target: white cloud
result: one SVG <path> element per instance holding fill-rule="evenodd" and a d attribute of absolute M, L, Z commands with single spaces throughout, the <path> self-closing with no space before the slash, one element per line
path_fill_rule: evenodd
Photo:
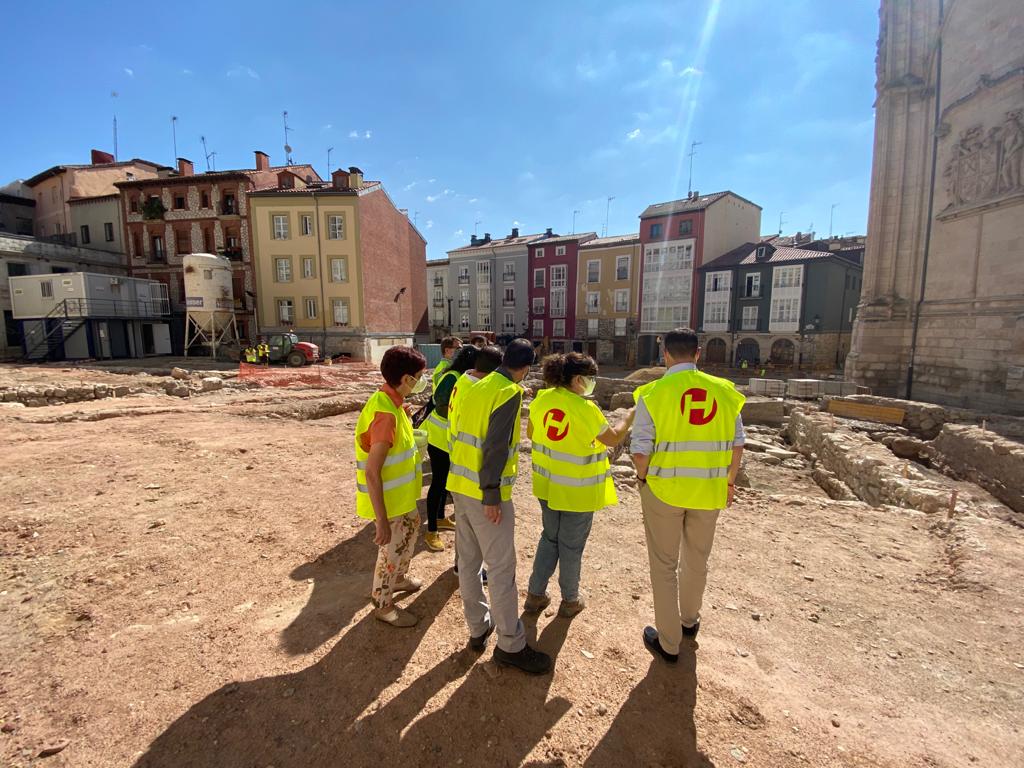
<path fill-rule="evenodd" d="M 446 187 L 443 191 L 443 194 L 446 196 L 451 195 L 453 191 L 447 188 Z"/>
<path fill-rule="evenodd" d="M 474 198 L 476 197 L 468 199 L 470 200 L 467 201 L 472 204 L 478 202 L 478 198 Z"/>
<path fill-rule="evenodd" d="M 626 134 L 627 140 L 631 141 L 637 139 L 641 134 L 640 128 L 636 128 Z"/>
<path fill-rule="evenodd" d="M 368 130 L 361 131 L 359 130 L 351 130 L 348 135 L 348 138 L 353 139 L 364 139 L 369 140 L 372 136 L 372 131 Z"/>
<path fill-rule="evenodd" d="M 535 175 L 530 171 L 525 171 L 519 175 L 519 181 L 532 181 L 535 179 Z"/>
<path fill-rule="evenodd" d="M 615 50 L 611 50 L 605 54 L 603 60 L 594 60 L 589 54 L 585 54 L 583 58 L 576 63 L 576 73 L 579 78 L 589 81 L 593 81 L 607 77 L 617 68 L 617 55 Z"/>
<path fill-rule="evenodd" d="M 260 76 L 253 68 L 239 64 L 234 64 L 226 71 L 226 77 L 233 78 L 247 77 L 255 80 L 259 80 Z"/>
<path fill-rule="evenodd" d="M 358 139 L 359 137 L 359 132 L 354 130 L 349 132 L 348 137 L 351 139 Z"/>
<path fill-rule="evenodd" d="M 425 197 L 426 202 L 432 203 L 437 201 L 437 200 L 441 198 L 441 195 L 429 195 Z"/>
<path fill-rule="evenodd" d="M 671 60 L 667 59 L 662 59 L 659 63 L 659 70 L 664 73 L 668 75 L 673 74 L 674 66 Z"/>
<path fill-rule="evenodd" d="M 464 231 L 460 228 L 455 231 L 452 236 L 454 238 L 459 238 L 464 236 Z"/>
<path fill-rule="evenodd" d="M 418 183 L 417 181 L 413 181 L 403 187 L 404 192 L 405 191 L 409 191 L 415 187 Z"/>
<path fill-rule="evenodd" d="M 693 66 L 688 66 L 679 73 L 679 77 L 699 76 L 703 74 L 703 70 Z"/>
<path fill-rule="evenodd" d="M 329 123 L 324 125 L 320 128 L 321 132 L 325 132 L 329 131 L 333 128 L 333 124 Z"/>
<path fill-rule="evenodd" d="M 432 184 L 436 182 L 436 179 L 434 178 L 430 178 L 428 181 L 428 183 Z"/>
<path fill-rule="evenodd" d="M 517 227 L 520 226 L 520 222 L 518 220 L 514 220 L 511 225 Z"/>
<path fill-rule="evenodd" d="M 125 67 L 123 71 L 130 77 L 134 77 L 134 71 L 130 68 Z"/>
<path fill-rule="evenodd" d="M 426 224 L 426 228 L 429 229 L 433 228 L 434 224 L 433 220 L 427 220 Z"/>
<path fill-rule="evenodd" d="M 186 75 L 192 75 L 193 71 L 190 69 L 181 69 L 181 74 Z"/>
<path fill-rule="evenodd" d="M 364 134 L 364 138 L 369 140 L 372 136 L 372 132 L 370 130 L 366 130 Z"/>

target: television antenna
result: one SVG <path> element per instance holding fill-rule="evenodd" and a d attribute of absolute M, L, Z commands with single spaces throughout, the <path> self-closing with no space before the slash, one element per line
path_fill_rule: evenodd
<path fill-rule="evenodd" d="M 783 227 L 784 223 L 786 223 L 783 217 L 784 211 L 780 211 L 779 218 L 779 222 L 778 233 L 780 237 L 782 235 Z"/>
<path fill-rule="evenodd" d="M 329 146 L 327 149 L 327 177 L 329 181 L 331 174 L 331 154 L 334 148 Z"/>
<path fill-rule="evenodd" d="M 210 163 L 211 157 L 216 154 L 208 151 L 206 140 L 204 134 L 200 137 L 203 148 L 206 165 L 207 172 L 211 171 Z"/>
<path fill-rule="evenodd" d="M 833 203 L 831 206 L 830 213 L 829 238 L 831 239 L 833 235 L 833 224 L 834 212 L 835 208 L 839 206 L 839 203 Z"/>
<path fill-rule="evenodd" d="M 576 210 L 573 211 L 572 229 L 571 234 L 575 234 L 575 228 L 576 216 L 582 211 Z"/>
<path fill-rule="evenodd" d="M 606 218 L 603 229 L 602 234 L 602 238 L 607 236 L 609 222 L 610 206 L 611 201 L 616 198 L 613 196 L 608 196 L 606 202 Z"/>
<path fill-rule="evenodd" d="M 178 119 L 175 115 L 171 117 L 172 132 L 174 152 L 174 162 L 177 162 L 178 155 L 176 141 L 176 124 Z"/>
<path fill-rule="evenodd" d="M 474 236 L 478 235 L 477 234 L 477 229 L 479 224 L 482 223 L 482 220 L 477 220 L 475 221 L 474 222 Z"/>
<path fill-rule="evenodd" d="M 689 161 L 688 197 L 692 195 L 692 180 L 693 158 L 696 153 L 695 148 L 703 143 L 695 141 L 691 143 L 690 153 L 688 153 Z"/>
<path fill-rule="evenodd" d="M 113 132 L 114 158 L 117 162 L 118 150 L 117 116 L 116 111 L 116 102 L 114 102 L 113 125 Z M 111 99 L 116 99 L 119 95 L 117 91 L 111 91 Z"/>
<path fill-rule="evenodd" d="M 285 140 L 284 149 L 286 156 L 286 165 L 293 165 L 292 155 L 291 157 L 292 148 L 289 142 L 289 133 L 292 129 L 289 128 L 287 119 L 288 113 L 286 110 L 282 112 L 283 117 L 284 133 Z"/>

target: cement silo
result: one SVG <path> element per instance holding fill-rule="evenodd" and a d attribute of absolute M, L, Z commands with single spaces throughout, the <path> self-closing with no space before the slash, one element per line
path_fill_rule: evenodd
<path fill-rule="evenodd" d="M 198 344 L 209 348 L 211 357 L 216 357 L 217 347 L 233 343 L 236 347 L 240 345 L 234 310 L 231 263 L 228 259 L 211 254 L 197 253 L 183 256 L 184 287 L 186 303 L 185 356 L 191 346 Z"/>

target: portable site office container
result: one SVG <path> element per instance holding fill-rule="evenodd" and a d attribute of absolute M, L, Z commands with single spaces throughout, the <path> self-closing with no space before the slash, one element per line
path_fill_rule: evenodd
<path fill-rule="evenodd" d="M 156 281 L 93 273 L 66 273 L 29 275 L 9 278 L 13 318 L 21 323 L 24 341 L 23 350 L 26 359 L 37 360 L 133 358 L 171 353 L 168 298 L 165 284 Z"/>

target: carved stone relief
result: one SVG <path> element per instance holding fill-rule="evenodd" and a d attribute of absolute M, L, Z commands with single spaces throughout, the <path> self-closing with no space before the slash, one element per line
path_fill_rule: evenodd
<path fill-rule="evenodd" d="M 985 130 L 980 124 L 962 132 L 943 170 L 943 184 L 949 203 L 945 211 L 972 206 L 1024 192 L 1024 110 L 1018 109 L 1007 112 L 1002 125 Z"/>

